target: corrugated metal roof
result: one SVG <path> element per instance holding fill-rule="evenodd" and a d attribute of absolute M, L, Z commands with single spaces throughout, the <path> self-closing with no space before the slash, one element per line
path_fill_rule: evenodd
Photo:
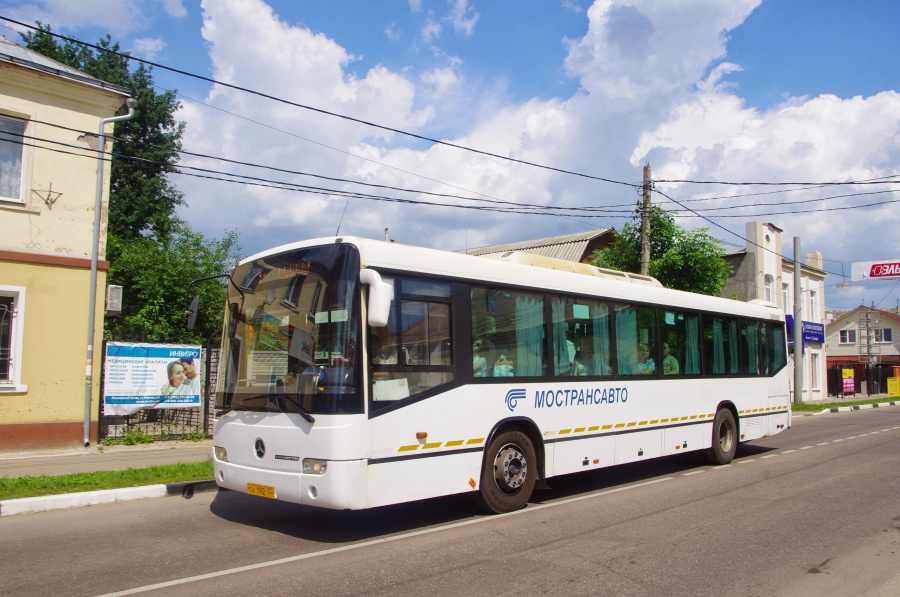
<path fill-rule="evenodd" d="M 95 87 L 107 89 L 115 93 L 128 97 L 132 94 L 129 89 L 108 83 L 18 44 L 0 36 L 0 61 L 10 63 L 55 75 Z"/>
<path fill-rule="evenodd" d="M 605 228 L 590 231 L 496 245 L 466 250 L 460 252 L 471 255 L 481 255 L 498 254 L 513 251 L 520 251 L 547 257 L 576 262 L 580 262 L 591 241 L 609 232 L 612 228 Z"/>

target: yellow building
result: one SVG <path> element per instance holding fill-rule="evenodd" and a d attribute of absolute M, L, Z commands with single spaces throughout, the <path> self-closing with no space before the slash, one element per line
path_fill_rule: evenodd
<path fill-rule="evenodd" d="M 130 94 L 127 89 L 110 85 L 0 37 L 0 450 L 24 449 L 82 445 L 85 436 L 86 366 L 92 250 L 97 180 L 98 133 L 101 120 L 112 117 Z M 109 166 L 104 167 L 94 340 L 90 438 L 96 441 L 106 269 L 105 256 Z M 113 134 L 109 123 L 104 134 Z"/>

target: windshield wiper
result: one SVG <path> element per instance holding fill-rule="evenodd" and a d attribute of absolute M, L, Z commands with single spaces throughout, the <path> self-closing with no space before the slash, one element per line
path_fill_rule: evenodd
<path fill-rule="evenodd" d="M 283 399 L 292 409 L 303 417 L 308 423 L 315 423 L 315 419 L 312 414 L 295 401 L 292 394 L 282 393 L 275 393 L 271 394 L 259 394 L 243 400 L 233 400 L 232 405 L 238 405 L 249 408 L 247 410 L 259 410 L 270 411 L 279 409 L 269 402 L 270 399 Z M 265 405 L 259 404 L 251 404 L 249 401 L 261 399 L 266 397 L 267 401 Z M 234 409 L 233 406 L 217 412 L 218 417 Z"/>
<path fill-rule="evenodd" d="M 315 419 L 312 414 L 295 401 L 292 394 L 284 393 L 274 393 L 270 394 L 260 394 L 250 399 L 256 399 L 264 397 L 268 399 L 283 399 L 288 405 L 305 419 L 308 423 L 315 423 Z"/>

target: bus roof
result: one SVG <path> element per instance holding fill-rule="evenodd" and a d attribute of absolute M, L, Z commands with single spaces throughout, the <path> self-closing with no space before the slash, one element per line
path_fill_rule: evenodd
<path fill-rule="evenodd" d="M 654 278 L 604 270 L 586 264 L 550 263 L 562 261 L 548 258 L 535 259 L 519 254 L 489 257 L 477 256 L 351 236 L 317 238 L 283 245 L 246 258 L 241 263 L 302 248 L 340 243 L 355 245 L 359 250 L 362 266 L 451 278 L 459 278 L 478 282 L 538 288 L 556 292 L 593 295 L 614 300 L 633 301 L 761 318 L 783 320 L 785 314 L 773 304 L 756 301 L 752 303 L 665 288 Z"/>

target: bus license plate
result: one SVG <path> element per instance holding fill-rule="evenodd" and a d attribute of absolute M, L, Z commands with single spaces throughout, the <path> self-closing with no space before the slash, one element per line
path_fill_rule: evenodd
<path fill-rule="evenodd" d="M 268 498 L 274 499 L 276 498 L 275 491 L 274 487 L 249 483 L 247 483 L 247 493 L 251 495 L 255 495 Z"/>

